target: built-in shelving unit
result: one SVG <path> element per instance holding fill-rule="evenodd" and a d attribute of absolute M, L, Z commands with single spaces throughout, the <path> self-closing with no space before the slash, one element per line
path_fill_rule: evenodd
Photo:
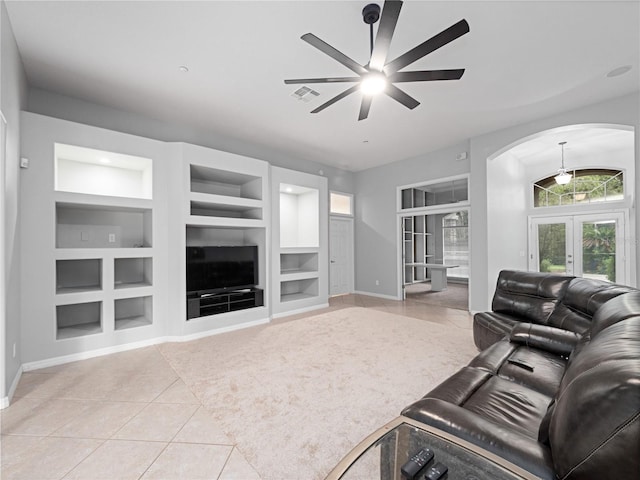
<path fill-rule="evenodd" d="M 273 290 L 273 308 L 274 316 L 282 316 L 290 313 L 318 308 L 326 305 L 328 301 L 328 254 L 327 250 L 328 196 L 326 178 L 275 167 L 272 167 L 272 207 L 274 240 L 273 255 L 274 260 L 279 261 L 274 273 Z"/>
<path fill-rule="evenodd" d="M 56 301 L 56 340 L 62 340 L 105 332 L 107 328 L 116 330 L 151 325 L 153 321 L 152 269 L 153 255 L 131 257 L 131 251 L 152 252 L 152 160 L 64 144 L 55 144 L 55 151 Z M 115 290 L 128 298 L 114 298 Z M 148 292 L 140 293 L 138 287 L 147 287 Z"/>
<path fill-rule="evenodd" d="M 404 283 L 409 284 L 423 282 L 428 279 L 427 269 L 422 267 L 411 266 L 415 263 L 423 264 L 433 262 L 433 253 L 434 249 L 432 235 L 428 230 L 429 218 L 427 215 L 416 215 L 403 218 L 403 244 L 404 268 Z"/>
<path fill-rule="evenodd" d="M 268 162 L 191 145 L 181 144 L 186 179 L 185 186 L 187 201 L 185 212 L 185 246 L 231 246 L 254 245 L 258 247 L 258 269 L 259 283 L 248 292 L 231 292 L 199 298 L 188 296 L 184 287 L 185 312 L 184 333 L 191 334 L 225 328 L 248 322 L 267 321 L 269 317 L 269 305 L 263 292 L 268 291 L 269 275 L 268 249 L 270 225 L 268 221 L 269 175 Z"/>
<path fill-rule="evenodd" d="M 429 280 L 430 269 L 415 264 L 430 264 L 442 262 L 443 241 L 442 236 L 442 228 L 436 225 L 436 219 L 452 207 L 459 208 L 469 207 L 469 175 L 464 175 L 398 187 L 397 208 L 402 220 L 402 260 L 404 283 L 406 285 Z"/>

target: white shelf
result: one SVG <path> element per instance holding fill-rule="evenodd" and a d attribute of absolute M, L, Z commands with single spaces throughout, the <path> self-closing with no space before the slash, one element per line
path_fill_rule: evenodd
<path fill-rule="evenodd" d="M 219 227 L 238 228 L 265 228 L 265 223 L 264 219 L 250 219 L 240 218 L 218 217 L 207 217 L 195 215 L 189 215 L 186 222 L 187 226 Z"/>
<path fill-rule="evenodd" d="M 63 260 L 86 259 L 110 257 L 121 258 L 148 257 L 152 257 L 154 253 L 153 247 L 141 247 L 139 248 L 56 248 L 54 255 L 56 260 Z"/>
<path fill-rule="evenodd" d="M 94 286 L 76 287 L 58 287 L 56 290 L 56 295 L 67 295 L 72 294 L 98 292 L 102 290 L 101 285 L 92 285 Z"/>
<path fill-rule="evenodd" d="M 55 306 L 69 305 L 102 301 L 104 296 L 103 290 L 87 290 L 83 291 L 57 293 L 55 297 Z"/>
<path fill-rule="evenodd" d="M 72 327 L 66 327 L 58 328 L 56 338 L 57 340 L 61 340 L 74 338 L 81 337 L 89 335 L 102 334 L 102 329 L 99 323 L 90 323 L 88 324 L 77 325 Z"/>
<path fill-rule="evenodd" d="M 319 253 L 320 248 L 316 247 L 286 247 L 278 249 L 281 254 L 294 254 Z"/>
<path fill-rule="evenodd" d="M 137 289 L 147 287 L 151 287 L 152 285 L 151 283 L 147 282 L 134 282 L 130 283 L 117 283 L 114 285 L 114 289 L 119 290 L 133 289 Z"/>
<path fill-rule="evenodd" d="M 281 302 L 285 303 L 287 302 L 291 302 L 295 301 L 312 299 L 317 297 L 317 295 L 308 294 L 302 293 L 293 293 L 291 294 L 282 294 L 281 297 Z"/>
<path fill-rule="evenodd" d="M 151 296 L 153 293 L 153 286 L 147 285 L 148 286 L 139 285 L 134 287 L 129 287 L 115 288 L 113 293 L 115 300 L 135 298 L 146 296 Z"/>
<path fill-rule="evenodd" d="M 116 331 L 147 326 L 151 326 L 152 322 L 148 318 L 144 316 L 134 316 L 130 317 L 122 318 L 115 320 L 115 329 Z"/>
<path fill-rule="evenodd" d="M 206 205 L 208 204 L 213 205 L 223 205 L 249 209 L 250 208 L 263 208 L 263 202 L 261 199 L 257 199 L 238 197 L 216 194 L 212 194 L 196 192 L 191 192 L 189 198 L 191 202 L 197 202 Z"/>
<path fill-rule="evenodd" d="M 282 282 L 286 281 L 290 281 L 310 279 L 319 277 L 318 271 L 308 271 L 298 270 L 296 271 L 287 271 L 281 272 L 280 279 Z"/>
<path fill-rule="evenodd" d="M 55 192 L 55 201 L 60 204 L 67 205 L 76 205 L 88 208 L 94 207 L 97 209 L 112 209 L 123 210 L 142 211 L 151 209 L 153 204 L 153 200 L 128 197 L 124 197 L 78 193 L 66 192 Z"/>

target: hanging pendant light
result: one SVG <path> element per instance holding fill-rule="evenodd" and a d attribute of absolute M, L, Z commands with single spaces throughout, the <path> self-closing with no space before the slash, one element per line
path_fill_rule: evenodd
<path fill-rule="evenodd" d="M 554 177 L 557 184 L 561 185 L 565 185 L 570 183 L 572 176 L 565 167 L 564 162 L 564 145 L 568 142 L 564 141 L 559 143 L 562 149 L 562 162 L 561 167 L 558 171 L 558 175 Z"/>

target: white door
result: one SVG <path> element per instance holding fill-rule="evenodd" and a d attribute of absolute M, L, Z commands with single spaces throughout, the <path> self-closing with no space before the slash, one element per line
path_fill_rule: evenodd
<path fill-rule="evenodd" d="M 339 295 L 353 292 L 353 219 L 347 218 L 331 217 L 330 224 L 330 243 L 329 247 L 330 265 L 330 296 Z"/>
<path fill-rule="evenodd" d="M 529 267 L 530 271 L 543 271 L 597 279 L 623 284 L 627 281 L 624 240 L 625 230 L 625 215 L 619 211 L 612 213 L 530 218 L 530 238 Z"/>

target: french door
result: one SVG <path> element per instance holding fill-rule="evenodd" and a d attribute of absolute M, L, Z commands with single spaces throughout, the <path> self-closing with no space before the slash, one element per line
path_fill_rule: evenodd
<path fill-rule="evenodd" d="M 628 281 L 625 260 L 625 216 L 623 212 L 545 217 L 529 217 L 530 240 L 529 245 L 529 270 L 534 271 L 549 272 L 603 280 L 623 284 Z"/>

